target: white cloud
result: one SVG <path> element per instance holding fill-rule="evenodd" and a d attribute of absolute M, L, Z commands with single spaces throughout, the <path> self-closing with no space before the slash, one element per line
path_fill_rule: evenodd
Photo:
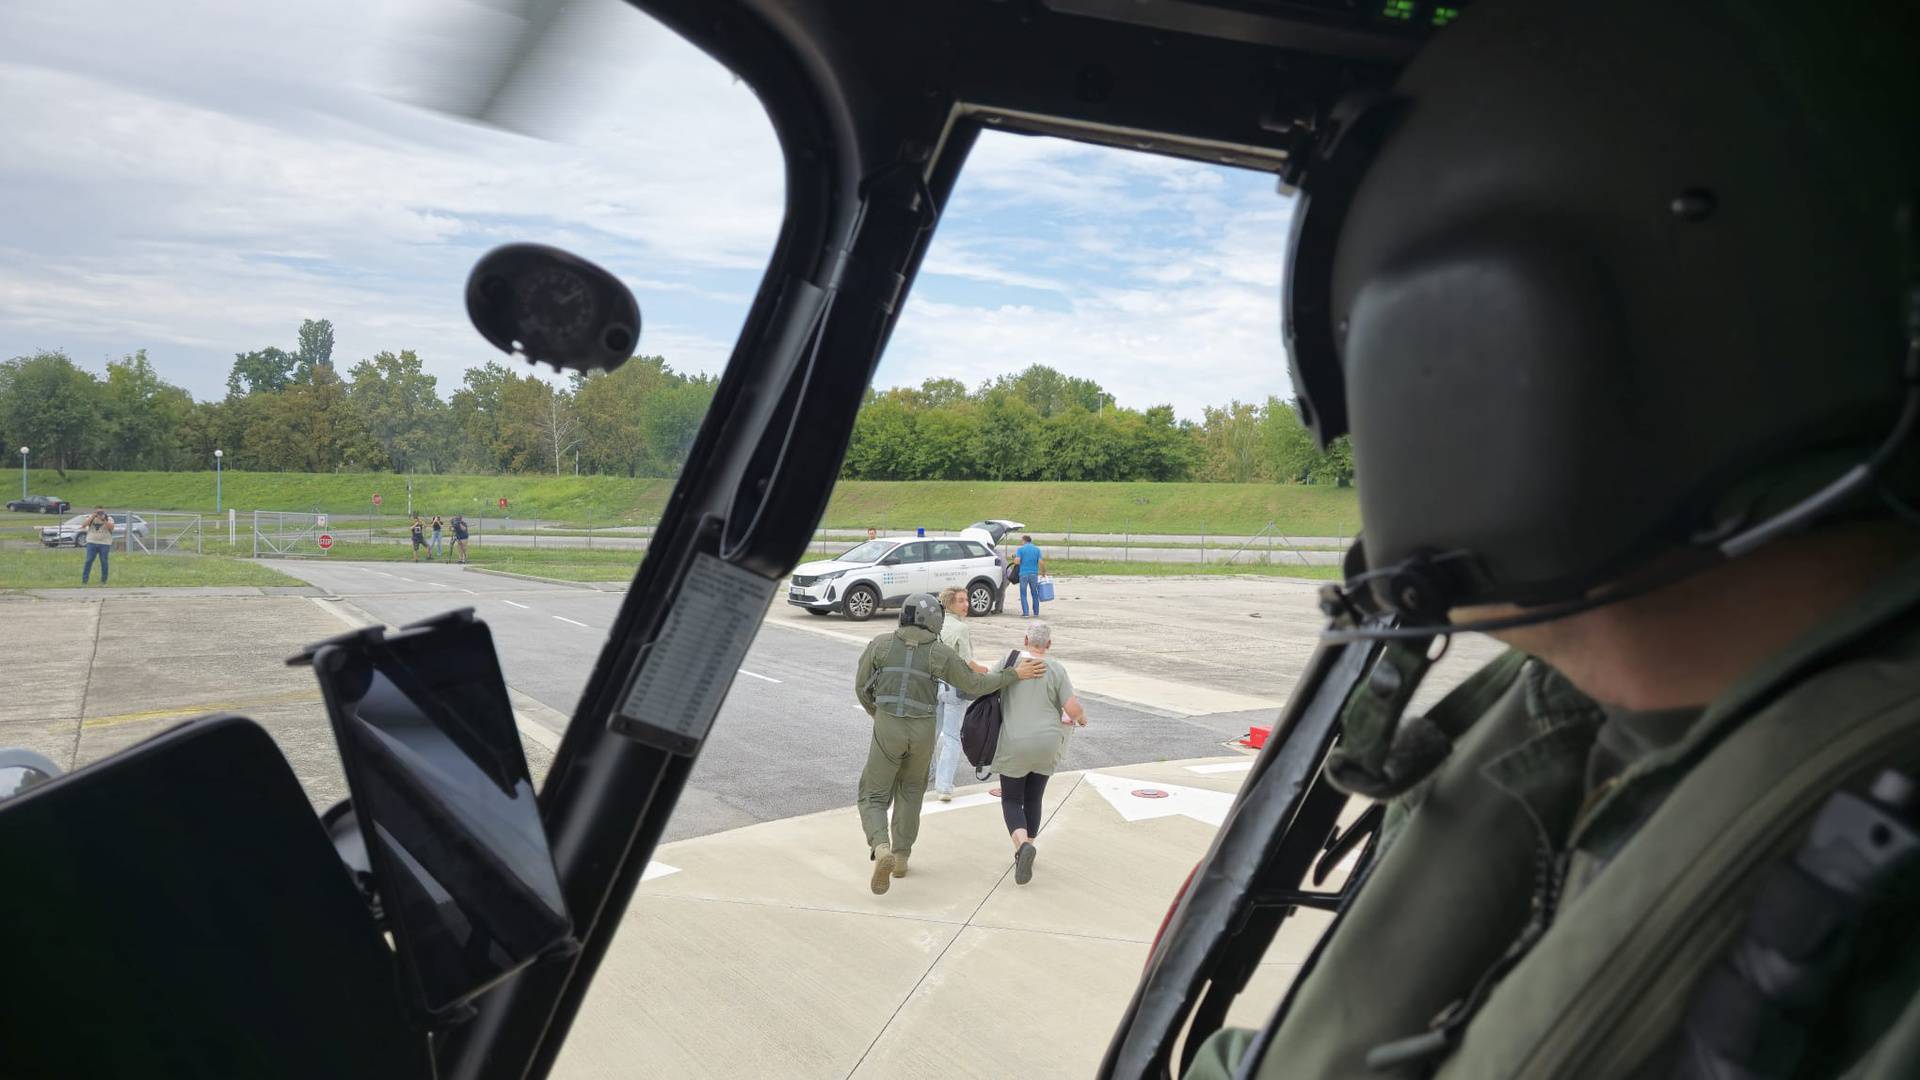
<path fill-rule="evenodd" d="M 25 0 L 0 11 L 0 139 L 11 151 L 0 165 L 0 192 L 23 220 L 4 234 L 6 265 L 0 268 L 0 352 L 67 346 L 80 356 L 152 346 L 167 375 L 203 395 L 218 391 L 234 351 L 288 341 L 301 316 L 331 317 L 338 332 L 337 356 L 348 361 L 383 348 L 417 347 L 444 381 L 488 352 L 464 319 L 459 290 L 478 251 L 513 238 L 558 243 L 625 274 L 679 285 L 739 321 L 778 230 L 782 176 L 775 138 L 756 100 L 719 65 L 620 4 L 599 30 L 602 47 L 626 53 L 629 66 L 599 69 L 598 98 L 574 98 L 576 141 L 550 143 L 450 119 L 373 94 L 366 68 L 407 54 L 390 39 L 367 46 L 363 34 L 382 26 L 377 3 L 230 6 L 117 2 Z M 701 356 L 673 358 L 683 368 L 725 362 L 712 333 L 681 335 Z M 736 288 L 712 288 L 713 277 L 744 279 Z"/>
<path fill-rule="evenodd" d="M 543 90 L 510 103 L 509 113 L 567 137 L 549 142 L 458 121 L 394 100 L 393 92 L 433 97 L 437 79 L 490 61 L 470 47 L 501 12 L 462 0 L 298 0 L 239 6 L 223 0 L 11 0 L 0 7 L 0 196 L 10 213 L 0 232 L 0 356 L 61 347 L 85 362 L 146 346 L 166 376 L 203 396 L 219 394 L 234 352 L 290 341 L 301 317 L 332 318 L 343 365 L 382 349 L 416 348 L 448 389 L 466 367 L 495 357 L 467 324 L 460 295 L 471 262 L 488 246 L 517 239 L 552 243 L 604 263 L 634 286 L 646 315 L 641 351 L 660 353 L 682 370 L 716 371 L 725 363 L 780 224 L 782 169 L 772 130 L 754 97 L 722 67 L 616 0 L 582 23 L 563 26 L 568 64 L 530 77 Z M 973 383 L 1038 361 L 1099 380 L 1130 406 L 1170 401 L 1187 417 L 1209 404 L 1287 392 L 1278 331 L 1278 284 L 1290 206 L 1273 195 L 1271 180 L 1212 166 L 1054 140 L 990 133 L 977 144 L 878 376 L 883 386 L 949 374 Z"/>

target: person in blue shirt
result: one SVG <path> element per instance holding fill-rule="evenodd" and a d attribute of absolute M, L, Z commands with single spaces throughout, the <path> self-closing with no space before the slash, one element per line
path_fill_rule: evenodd
<path fill-rule="evenodd" d="M 1033 541 L 1031 535 L 1022 534 L 1023 543 L 1015 552 L 1015 563 L 1017 570 L 1022 616 L 1038 617 L 1040 604 L 1038 578 L 1045 573 L 1046 561 L 1043 551 Z M 1029 610 L 1029 599 L 1031 595 L 1031 610 Z"/>

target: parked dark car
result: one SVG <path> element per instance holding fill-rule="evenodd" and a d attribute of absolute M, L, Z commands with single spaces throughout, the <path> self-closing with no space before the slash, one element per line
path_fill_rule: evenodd
<path fill-rule="evenodd" d="M 48 547 L 78 547 L 84 543 L 84 526 L 88 515 L 77 515 L 56 526 L 44 527 L 40 529 L 41 542 Z M 114 522 L 114 544 L 124 548 L 127 544 L 128 522 L 129 515 L 125 513 L 113 513 L 109 515 Z M 145 519 L 139 515 L 131 515 L 134 538 L 143 540 L 148 531 Z"/>
<path fill-rule="evenodd" d="M 17 512 L 48 513 L 65 513 L 71 511 L 71 505 L 67 500 L 45 495 L 32 495 L 6 503 L 6 510 Z"/>

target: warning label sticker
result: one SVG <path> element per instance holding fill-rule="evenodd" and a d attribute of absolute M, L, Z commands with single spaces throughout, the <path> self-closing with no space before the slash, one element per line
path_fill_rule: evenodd
<path fill-rule="evenodd" d="M 641 741 L 688 753 L 705 737 L 759 627 L 776 582 L 707 554 L 697 555 L 658 638 L 652 642 L 613 722 L 613 729 Z"/>

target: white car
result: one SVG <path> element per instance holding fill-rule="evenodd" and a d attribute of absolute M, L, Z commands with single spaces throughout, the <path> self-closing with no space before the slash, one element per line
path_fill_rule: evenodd
<path fill-rule="evenodd" d="M 861 543 L 833 559 L 799 564 L 789 582 L 787 601 L 819 616 L 838 611 L 855 621 L 866 621 L 880 609 L 898 607 L 908 595 L 921 592 L 937 593 L 949 585 L 966 589 L 971 615 L 983 616 L 1001 607 L 1005 578 L 1003 562 L 993 547 L 1004 533 L 1023 527 L 1017 522 L 993 520 L 976 523 L 955 536 L 882 538 Z"/>
<path fill-rule="evenodd" d="M 41 542 L 47 547 L 78 547 L 83 544 L 85 522 L 90 515 L 82 514 L 70 518 L 57 526 L 44 527 L 40 529 Z M 148 531 L 147 521 L 138 514 L 110 513 L 109 517 L 114 521 L 114 545 L 126 548 L 128 538 L 129 518 L 135 539 L 143 541 Z"/>

